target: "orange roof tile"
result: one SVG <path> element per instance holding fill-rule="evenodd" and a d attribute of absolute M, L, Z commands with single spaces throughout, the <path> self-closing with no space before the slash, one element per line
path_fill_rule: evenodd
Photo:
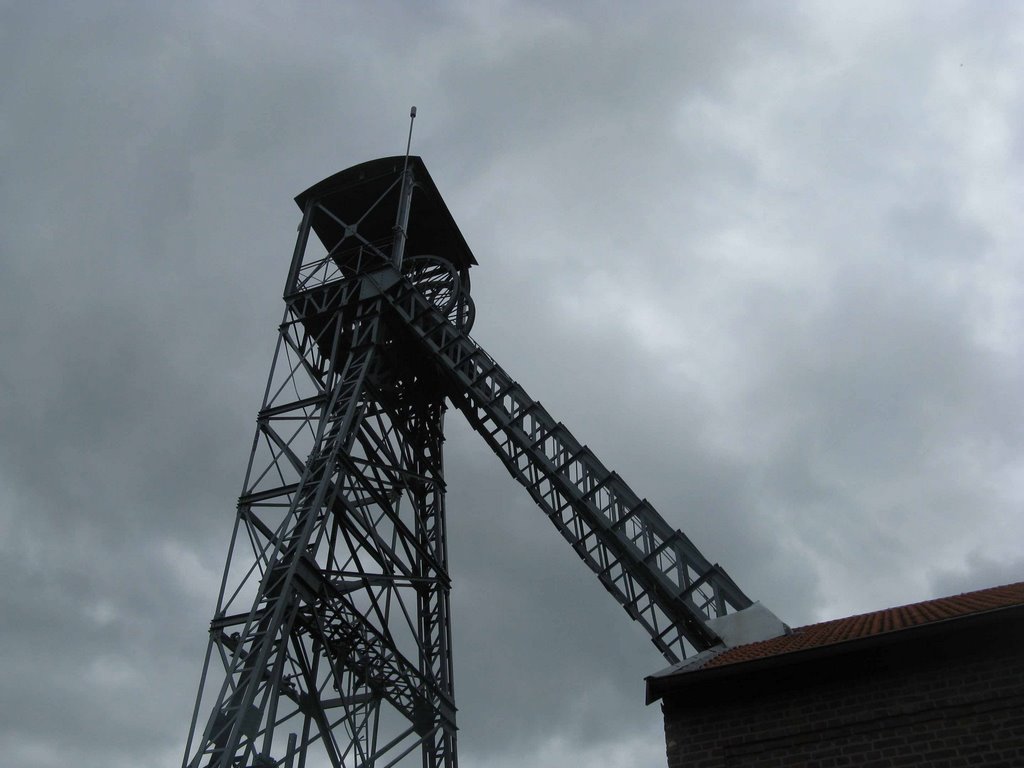
<path fill-rule="evenodd" d="M 702 670 L 747 662 L 851 641 L 933 623 L 1015 606 L 1024 605 L 1024 581 L 1012 584 L 917 603 L 795 628 L 790 634 L 771 639 L 730 648 L 711 658 L 698 668 Z"/>

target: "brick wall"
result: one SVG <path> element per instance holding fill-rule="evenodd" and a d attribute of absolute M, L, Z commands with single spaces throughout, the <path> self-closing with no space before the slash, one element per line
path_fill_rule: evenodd
<path fill-rule="evenodd" d="M 666 694 L 663 704 L 669 768 L 779 768 L 791 766 L 887 766 L 1024 766 L 1024 623 L 1014 623 L 946 629 L 923 636 L 907 632 L 907 638 L 891 644 L 838 653 L 758 671 L 743 672 L 741 665 L 701 681 L 700 673 L 692 673 L 694 681 Z"/>

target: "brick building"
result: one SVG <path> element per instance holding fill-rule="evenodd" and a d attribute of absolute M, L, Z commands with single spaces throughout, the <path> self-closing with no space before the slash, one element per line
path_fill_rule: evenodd
<path fill-rule="evenodd" d="M 662 700 L 669 768 L 760 768 L 792 766 L 950 766 L 1024 766 L 1024 586 L 1023 582 L 793 629 L 780 637 L 702 654 L 647 679 L 647 703 Z"/>

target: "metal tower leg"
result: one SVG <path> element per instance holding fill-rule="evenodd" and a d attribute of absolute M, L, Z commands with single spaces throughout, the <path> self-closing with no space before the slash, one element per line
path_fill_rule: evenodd
<path fill-rule="evenodd" d="M 360 298 L 358 280 L 335 296 L 336 309 L 312 317 L 303 301 L 292 302 L 280 331 L 278 348 L 258 424 L 211 636 L 207 667 L 220 662 L 225 674 L 218 689 L 205 673 L 183 766 L 303 766 L 312 744 L 334 766 L 383 766 L 420 748 L 426 765 L 454 766 L 454 731 L 441 453 L 442 401 L 406 384 L 392 364 L 382 364 L 382 300 Z M 196 728 L 200 711 L 212 712 L 200 734 Z"/>

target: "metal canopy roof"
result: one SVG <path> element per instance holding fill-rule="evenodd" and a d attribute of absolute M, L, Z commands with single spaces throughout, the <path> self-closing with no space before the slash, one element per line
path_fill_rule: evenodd
<path fill-rule="evenodd" d="M 350 226 L 356 225 L 361 236 L 374 243 L 390 241 L 393 234 L 405 156 L 394 156 L 367 161 L 339 172 L 317 183 L 297 196 L 295 201 L 303 211 L 309 201 L 315 201 L 331 215 L 313 215 L 312 227 L 328 251 L 345 233 L 339 220 Z M 408 231 L 406 253 L 410 255 L 434 255 L 443 257 L 463 268 L 478 264 L 420 156 L 410 156 L 408 160 L 415 180 Z"/>

